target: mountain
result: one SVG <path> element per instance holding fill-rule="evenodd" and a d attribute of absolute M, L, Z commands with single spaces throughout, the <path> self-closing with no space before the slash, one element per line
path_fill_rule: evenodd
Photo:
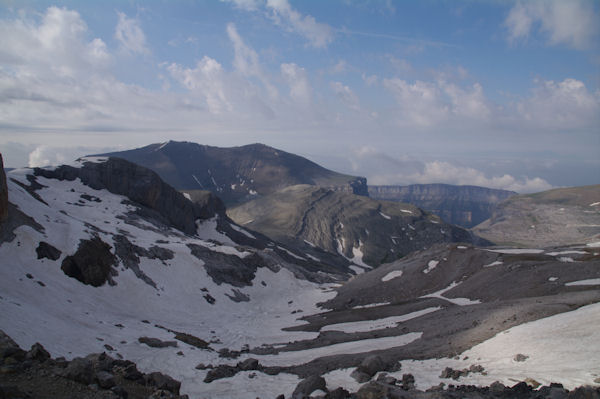
<path fill-rule="evenodd" d="M 458 225 L 463 227 L 470 228 L 488 219 L 498 203 L 516 194 L 515 192 L 475 186 L 459 186 L 444 184 L 415 184 L 406 186 L 386 185 L 368 187 L 369 196 L 374 199 L 409 203 L 427 211 L 436 214 L 449 223 Z"/>
<path fill-rule="evenodd" d="M 217 195 L 228 206 L 252 199 L 256 196 L 268 195 L 284 187 L 300 184 L 308 184 L 368 196 L 366 178 L 344 175 L 324 168 L 302 157 L 260 144 L 253 144 L 239 147 L 223 148 L 201 145 L 195 143 L 170 141 L 160 144 L 154 144 L 136 149 L 99 155 L 122 158 L 153 170 L 167 183 L 181 191 L 207 190 Z"/>
<path fill-rule="evenodd" d="M 472 242 L 486 243 L 464 229 L 445 223 L 436 216 L 424 212 L 412 205 L 385 201 L 378 201 L 370 198 L 308 185 L 298 185 L 285 188 L 273 194 L 250 201 L 227 211 L 228 215 L 239 224 L 286 243 L 302 241 L 333 253 L 338 253 L 353 261 L 357 265 L 367 268 L 395 260 L 413 251 L 422 249 L 441 242 Z"/>
<path fill-rule="evenodd" d="M 512 197 L 499 204 L 489 219 L 474 227 L 473 231 L 483 237 L 498 243 L 509 243 L 535 247 L 539 246 L 560 245 L 600 241 L 600 185 L 556 189 L 528 195 L 520 195 Z"/>
<path fill-rule="evenodd" d="M 478 248 L 471 245 L 439 244 L 355 277 L 348 268 L 313 259 L 326 254 L 316 248 L 310 254 L 273 240 L 228 219 L 219 200 L 207 194 L 202 204 L 193 202 L 161 180 L 156 173 L 121 159 L 94 157 L 54 168 L 16 169 L 6 174 L 7 217 L 0 224 L 0 331 L 0 393 L 8 398 L 17 375 L 44 378 L 72 388 L 71 394 L 100 388 L 111 379 L 131 378 L 120 385 L 129 397 L 173 397 L 166 392 L 154 392 L 158 386 L 168 386 L 190 397 L 262 398 L 316 396 L 319 390 L 347 398 L 342 389 L 363 392 L 356 397 L 366 397 L 369 390 L 392 392 L 398 397 L 464 397 L 459 388 L 422 392 L 439 384 L 489 385 L 496 381 L 515 386 L 520 398 L 542 394 L 522 384 L 560 382 L 568 389 L 596 382 L 595 368 L 599 361 L 600 284 L 598 249 L 595 245 L 537 250 Z M 401 220 L 384 203 L 374 221 Z M 436 218 L 410 207 L 416 222 L 435 224 Z M 501 392 L 503 397 L 515 397 L 509 389 L 496 383 L 482 392 Z M 90 397 L 115 397 L 118 392 L 101 390 Z M 178 383 L 159 373 L 170 374 Z"/>

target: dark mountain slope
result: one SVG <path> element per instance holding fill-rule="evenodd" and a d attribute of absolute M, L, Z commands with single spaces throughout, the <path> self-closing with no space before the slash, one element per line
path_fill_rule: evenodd
<path fill-rule="evenodd" d="M 413 251 L 422 249 L 441 242 L 473 242 L 479 240 L 466 230 L 443 222 L 438 217 L 424 212 L 412 205 L 378 200 L 306 185 L 299 185 L 286 188 L 271 195 L 248 202 L 228 211 L 228 215 L 238 223 L 281 241 L 288 243 L 304 241 L 333 253 L 339 253 L 352 260 L 359 265 L 366 264 L 374 266 L 397 259 Z"/>
<path fill-rule="evenodd" d="M 389 185 L 379 186 L 368 186 L 369 196 L 375 199 L 409 203 L 439 216 L 449 223 L 469 228 L 474 226 L 489 218 L 496 205 L 505 199 L 516 194 L 515 192 L 475 186 L 459 186 L 444 184 L 417 184 L 404 186 Z"/>
<path fill-rule="evenodd" d="M 164 180 L 178 190 L 208 190 L 219 196 L 228 206 L 246 201 L 258 195 L 267 195 L 285 187 L 298 184 L 310 184 L 362 195 L 368 195 L 366 183 L 366 179 L 342 174 L 328 170 L 302 157 L 260 144 L 253 144 L 239 147 L 223 148 L 200 145 L 195 143 L 170 141 L 162 144 L 154 144 L 136 149 L 102 155 L 122 158 L 153 170 Z"/>

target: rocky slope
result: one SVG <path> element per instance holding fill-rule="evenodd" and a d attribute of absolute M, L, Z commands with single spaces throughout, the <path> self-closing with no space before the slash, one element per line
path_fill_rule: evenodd
<path fill-rule="evenodd" d="M 227 211 L 231 218 L 240 224 L 286 243 L 303 242 L 326 250 L 332 253 L 338 253 L 353 261 L 357 265 L 367 268 L 398 259 L 413 251 L 422 249 L 441 242 L 484 242 L 463 229 L 443 222 L 439 217 L 425 213 L 416 207 L 408 204 L 374 200 L 369 198 L 307 185 L 299 185 L 286 188 L 275 193 L 246 203 Z"/>
<path fill-rule="evenodd" d="M 529 195 L 522 195 L 511 197 L 500 204 L 489 219 L 472 229 L 478 235 L 498 243 L 507 243 L 524 245 L 534 247 L 600 241 L 600 185 L 556 189 Z"/>
<path fill-rule="evenodd" d="M 287 186 L 299 184 L 311 184 L 360 195 L 368 195 L 365 178 L 345 175 L 328 170 L 302 157 L 260 144 L 253 144 L 239 147 L 223 148 L 201 145 L 195 143 L 170 141 L 162 144 L 154 144 L 141 148 L 101 155 L 123 158 L 155 171 L 167 183 L 179 190 L 207 190 L 213 192 L 228 205 L 236 204 L 252 199 L 256 196 L 267 195 Z"/>
<path fill-rule="evenodd" d="M 534 392 L 527 385 L 562 383 L 565 389 L 598 382 L 600 318 L 600 257 L 595 246 L 541 250 L 483 249 L 469 245 L 441 244 L 350 279 L 346 269 L 317 260 L 318 252 L 306 253 L 233 223 L 221 212 L 187 206 L 188 215 L 198 215 L 195 232 L 185 233 L 175 214 L 161 207 L 162 201 L 150 193 L 159 193 L 178 202 L 186 197 L 152 179 L 153 174 L 123 161 L 84 158 L 70 167 L 14 170 L 7 174 L 9 213 L 0 230 L 0 328 L 22 348 L 33 348 L 25 354 L 14 349 L 0 351 L 0 392 L 6 396 L 5 381 L 26 394 L 35 378 L 60 383 L 57 389 L 72 387 L 72 395 L 86 397 L 115 397 L 99 385 L 110 382 L 110 376 L 134 398 L 152 393 L 161 372 L 181 383 L 178 394 L 193 397 L 260 398 L 317 396 L 344 397 L 345 392 L 357 392 L 356 397 L 371 398 L 386 394 L 421 398 L 474 396 L 493 390 L 460 388 L 423 392 L 442 383 L 489 385 L 497 380 L 514 390 L 495 384 L 493 393 L 528 395 Z M 65 378 L 58 368 L 74 362 L 86 378 L 84 384 Z M 151 376 L 130 385 L 126 370 L 135 371 Z M 126 188 L 138 180 L 151 182 L 152 187 L 137 187 L 140 197 Z M 98 363 L 87 355 L 104 352 L 109 356 Z M 105 173 L 109 169 L 119 177 L 113 185 Z M 394 220 L 383 211 L 376 220 Z M 567 392 L 554 385 L 553 396 Z M 47 358 L 42 348 L 55 360 L 47 364 Z"/>
<path fill-rule="evenodd" d="M 470 228 L 482 222 L 490 217 L 497 204 L 509 197 L 518 194 L 514 192 L 475 186 L 459 186 L 443 184 L 417 184 L 405 186 L 390 185 L 380 186 L 368 186 L 369 196 L 375 199 L 409 203 L 439 216 L 448 223 Z"/>

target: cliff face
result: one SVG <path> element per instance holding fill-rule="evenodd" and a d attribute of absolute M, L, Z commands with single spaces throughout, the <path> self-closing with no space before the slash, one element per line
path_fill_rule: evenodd
<path fill-rule="evenodd" d="M 228 215 L 239 224 L 283 242 L 305 241 L 332 253 L 338 253 L 360 265 L 378 266 L 379 264 L 392 261 L 414 251 L 442 242 L 464 242 L 486 244 L 486 240 L 481 240 L 464 229 L 441 221 L 438 217 L 425 212 L 412 205 L 386 201 L 380 201 L 369 198 L 307 185 L 298 185 L 283 189 L 271 195 L 254 200 L 228 210 Z"/>
<path fill-rule="evenodd" d="M 133 201 L 138 203 L 155 211 L 174 227 L 188 234 L 194 234 L 196 230 L 195 219 L 207 219 L 224 210 L 224 206 L 219 199 L 212 195 L 205 199 L 201 205 L 188 200 L 181 193 L 162 181 L 156 173 L 146 168 L 118 158 L 109 158 L 104 162 L 84 162 L 81 168 L 63 165 L 53 170 L 35 168 L 34 175 L 71 181 L 79 177 L 84 184 L 96 189 L 106 189 L 112 193 L 126 196 Z"/>
<path fill-rule="evenodd" d="M 576 244 L 596 242 L 600 239 L 600 185 L 556 189 L 528 195 L 520 195 L 509 198 L 497 206 L 490 218 L 473 228 L 476 233 L 497 243 L 531 246 L 546 246 Z"/>
<path fill-rule="evenodd" d="M 376 199 L 410 203 L 439 216 L 447 222 L 469 228 L 478 224 L 490 217 L 497 204 L 516 193 L 509 191 L 473 186 L 457 186 L 442 184 L 419 184 L 404 186 L 369 186 L 368 190 L 371 197 Z"/>
<path fill-rule="evenodd" d="M 2 155 L 0 153 L 0 224 L 8 217 L 8 191 L 5 172 L 4 170 L 3 163 Z"/>
<path fill-rule="evenodd" d="M 195 143 L 170 141 L 162 144 L 153 144 L 142 148 L 102 155 L 125 159 L 153 170 L 166 182 L 179 190 L 209 190 L 223 200 L 228 206 L 242 203 L 260 196 L 267 195 L 285 187 L 300 184 L 315 185 L 338 191 L 350 192 L 354 194 L 368 196 L 367 183 L 365 178 L 346 175 L 328 170 L 305 158 L 260 144 L 255 144 L 238 147 L 223 148 L 200 145 Z"/>

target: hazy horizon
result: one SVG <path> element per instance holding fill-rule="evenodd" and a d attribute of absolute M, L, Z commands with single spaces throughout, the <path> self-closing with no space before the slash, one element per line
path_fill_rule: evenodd
<path fill-rule="evenodd" d="M 507 189 L 525 193 L 557 187 L 600 184 L 600 3 L 593 1 L 419 1 L 348 1 L 310 2 L 263 0 L 105 2 L 5 0 L 0 3 L 0 146 L 6 167 L 37 166 L 67 162 L 85 154 L 124 150 L 174 139 L 225 147 L 258 142 L 306 157 L 324 167 L 344 173 L 366 176 L 370 184 L 442 183 Z"/>

